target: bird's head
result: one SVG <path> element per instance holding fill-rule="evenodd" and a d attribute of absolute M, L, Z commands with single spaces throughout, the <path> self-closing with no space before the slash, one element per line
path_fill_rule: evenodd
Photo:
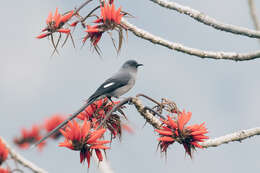
<path fill-rule="evenodd" d="M 140 66 L 143 66 L 143 64 L 139 64 L 137 61 L 133 60 L 129 60 L 127 61 L 123 64 L 122 69 L 127 69 L 138 70 L 136 69 Z"/>

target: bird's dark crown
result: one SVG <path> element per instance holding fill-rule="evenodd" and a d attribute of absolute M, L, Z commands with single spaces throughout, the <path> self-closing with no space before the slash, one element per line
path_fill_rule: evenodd
<path fill-rule="evenodd" d="M 133 67 L 136 68 L 140 66 L 143 66 L 143 64 L 139 64 L 137 61 L 133 60 L 129 60 L 127 61 L 123 64 L 123 68 Z"/>

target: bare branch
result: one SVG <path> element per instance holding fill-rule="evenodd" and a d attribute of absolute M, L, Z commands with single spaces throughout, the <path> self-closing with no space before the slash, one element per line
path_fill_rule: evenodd
<path fill-rule="evenodd" d="M 255 7 L 254 0 L 248 0 L 249 7 L 250 11 L 250 14 L 251 16 L 256 30 L 260 30 L 260 26 L 259 21 L 257 16 Z"/>
<path fill-rule="evenodd" d="M 248 3 L 251 17 L 254 24 L 255 29 L 259 31 L 260 30 L 260 26 L 259 21 L 257 16 L 255 7 L 254 0 L 248 0 Z M 260 44 L 260 40 L 258 40 L 259 42 Z"/>
<path fill-rule="evenodd" d="M 248 138 L 258 135 L 260 135 L 260 127 L 256 127 L 256 128 L 249 129 L 236 132 L 212 139 L 210 139 L 204 142 L 200 143 L 204 148 L 213 147 L 217 147 L 217 146 L 231 142 L 237 141 L 241 141 Z M 139 99 L 135 97 L 136 98 L 132 98 L 132 102 L 135 106 L 137 110 L 146 120 L 149 124 L 150 124 L 155 128 L 160 128 L 161 124 L 161 123 L 157 118 L 147 111 L 147 110 L 143 105 Z"/>
<path fill-rule="evenodd" d="M 238 141 L 241 142 L 243 140 L 256 135 L 260 135 L 260 127 L 256 127 L 251 129 L 243 130 L 236 132 L 212 139 L 211 139 L 199 144 L 201 145 L 205 148 L 212 147 L 216 147 L 222 144 L 226 144 L 230 142 Z"/>
<path fill-rule="evenodd" d="M 1 139 L 3 143 L 4 143 L 6 147 L 9 151 L 9 153 L 12 159 L 16 160 L 17 162 L 25 167 L 29 168 L 32 172 L 37 173 L 46 173 L 48 172 L 43 169 L 37 166 L 33 163 L 23 157 L 10 147 L 7 143 L 2 137 Z"/>
<path fill-rule="evenodd" d="M 228 32 L 235 34 L 242 35 L 254 38 L 260 38 L 260 31 L 253 30 L 243 27 L 236 26 L 234 25 L 228 24 L 218 21 L 215 19 L 199 11 L 186 6 L 183 6 L 179 4 L 174 2 L 170 2 L 165 0 L 149 0 L 165 8 L 167 8 L 189 16 L 198 21 L 204 24 L 215 28 L 216 29 Z"/>
<path fill-rule="evenodd" d="M 155 44 L 157 44 L 183 53 L 196 56 L 202 58 L 207 58 L 219 60 L 221 59 L 237 61 L 241 61 L 252 60 L 260 57 L 260 51 L 258 51 L 250 53 L 245 53 L 225 52 L 220 52 L 206 51 L 188 47 L 181 45 L 183 44 L 171 42 L 160 37 L 154 35 L 146 31 L 135 26 L 124 19 L 122 19 L 121 23 L 127 27 L 132 33 L 136 35 L 136 36 L 149 41 Z"/>
<path fill-rule="evenodd" d="M 132 100 L 132 102 L 135 106 L 137 110 L 145 119 L 145 120 L 155 128 L 159 129 L 161 125 L 161 123 L 159 119 L 158 119 L 145 108 L 141 102 L 140 99 L 139 100 L 136 96 L 135 98 L 132 98 L 131 102 Z"/>

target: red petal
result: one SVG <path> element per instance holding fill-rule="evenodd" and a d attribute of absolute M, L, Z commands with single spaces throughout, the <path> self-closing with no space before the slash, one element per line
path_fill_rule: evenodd
<path fill-rule="evenodd" d="M 103 161 L 103 158 L 102 153 L 99 149 L 95 149 L 96 155 L 99 160 L 99 161 Z"/>
<path fill-rule="evenodd" d="M 102 136 L 103 136 L 104 132 L 105 134 L 106 129 L 102 128 L 103 129 L 100 129 L 96 131 L 93 132 L 91 136 L 87 141 L 88 144 L 90 144 L 94 142 Z"/>
<path fill-rule="evenodd" d="M 105 9 L 107 20 L 111 20 L 111 12 L 110 8 L 111 8 L 109 4 L 107 4 Z"/>
<path fill-rule="evenodd" d="M 101 7 L 101 15 L 103 19 L 103 22 L 107 21 L 106 20 L 105 6 L 104 4 L 104 7 Z"/>
<path fill-rule="evenodd" d="M 95 28 L 93 29 L 92 27 L 91 29 L 87 29 L 86 32 L 91 33 L 95 33 L 99 32 L 99 29 Z"/>
<path fill-rule="evenodd" d="M 76 21 L 72 23 L 71 22 L 70 26 L 75 27 L 78 23 L 80 21 Z"/>
<path fill-rule="evenodd" d="M 90 160 L 91 154 L 89 150 L 87 150 L 85 154 L 85 158 L 87 158 L 88 168 L 90 167 Z"/>
<path fill-rule="evenodd" d="M 70 33 L 70 29 L 58 29 L 57 31 L 61 33 L 66 33 L 66 34 Z"/>
<path fill-rule="evenodd" d="M 175 140 L 171 137 L 163 136 L 165 137 L 161 137 L 156 140 L 160 141 L 169 142 L 173 142 Z"/>
<path fill-rule="evenodd" d="M 67 14 L 63 16 L 62 15 L 61 22 L 65 23 L 73 16 L 74 12 L 73 10 L 71 11 Z"/>
<path fill-rule="evenodd" d="M 116 17 L 116 21 L 115 21 L 118 25 L 120 23 L 121 17 L 119 21 L 119 19 L 121 10 L 121 6 L 116 12 L 115 17 Z"/>
<path fill-rule="evenodd" d="M 81 129 L 81 139 L 86 139 L 84 138 L 88 135 L 90 128 L 91 125 L 89 121 L 87 122 L 85 118 L 83 125 Z"/>
<path fill-rule="evenodd" d="M 36 38 L 41 39 L 41 38 L 45 38 L 47 36 L 51 34 L 49 33 L 44 33 L 42 34 L 37 36 Z"/>
<path fill-rule="evenodd" d="M 52 12 L 50 12 L 46 20 L 46 23 L 49 24 L 52 20 Z"/>
<path fill-rule="evenodd" d="M 61 16 L 62 15 L 58 14 L 57 19 L 55 21 L 55 27 L 58 28 L 59 28 L 59 27 L 61 20 Z"/>
<path fill-rule="evenodd" d="M 53 21 L 55 21 L 56 22 L 59 16 L 58 9 L 57 7 L 55 13 L 53 17 Z"/>
<path fill-rule="evenodd" d="M 170 125 L 173 129 L 177 129 L 177 125 L 175 121 L 169 116 L 166 117 L 168 117 L 168 121 Z"/>
<path fill-rule="evenodd" d="M 111 20 L 116 21 L 116 13 L 115 6 L 116 5 L 112 4 L 111 11 Z"/>
<path fill-rule="evenodd" d="M 209 137 L 207 136 L 200 135 L 198 136 L 193 136 L 193 139 L 198 140 L 205 139 L 209 139 Z"/>
<path fill-rule="evenodd" d="M 80 151 L 80 163 L 82 163 L 85 159 L 85 153 L 82 151 Z"/>
<path fill-rule="evenodd" d="M 191 132 L 191 135 L 195 136 L 196 135 L 200 135 L 208 133 L 208 131 L 206 130 L 200 130 L 202 131 L 197 131 Z"/>
<path fill-rule="evenodd" d="M 111 148 L 103 145 L 94 145 L 89 148 L 94 149 L 105 149 L 103 150 L 107 149 Z"/>
<path fill-rule="evenodd" d="M 164 130 L 155 129 L 155 131 L 162 135 L 173 135 L 173 132 L 172 131 L 168 131 Z"/>
<path fill-rule="evenodd" d="M 191 142 L 191 144 L 198 148 L 204 148 L 196 142 Z"/>
<path fill-rule="evenodd" d="M 102 18 L 99 18 L 94 21 L 92 22 L 95 23 L 101 23 L 103 21 Z"/>

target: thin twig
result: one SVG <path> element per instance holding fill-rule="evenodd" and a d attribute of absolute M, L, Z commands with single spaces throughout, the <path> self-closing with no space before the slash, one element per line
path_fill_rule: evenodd
<path fill-rule="evenodd" d="M 47 173 L 47 171 L 37 166 L 33 163 L 23 157 L 10 147 L 8 143 L 1 137 L 0 138 L 1 140 L 5 145 L 8 150 L 10 155 L 12 159 L 16 160 L 17 162 L 25 167 L 30 169 L 32 172 L 37 173 Z"/>
<path fill-rule="evenodd" d="M 166 118 L 162 115 L 157 112 L 151 108 L 150 109 L 147 105 L 146 107 L 145 105 L 144 110 L 147 110 L 155 114 L 161 118 L 165 120 Z"/>
<path fill-rule="evenodd" d="M 121 22 L 124 25 L 134 34 L 138 37 L 149 41 L 155 44 L 157 44 L 165 47 L 171 49 L 187 54 L 196 56 L 202 58 L 207 58 L 219 60 L 221 59 L 237 61 L 241 61 L 252 60 L 258 58 L 260 58 L 260 51 L 258 51 L 250 53 L 245 53 L 225 52 L 221 52 L 205 51 L 197 49 L 184 46 L 182 44 L 178 43 L 171 42 L 160 37 L 154 35 L 146 31 L 135 26 L 124 19 L 122 19 Z"/>
<path fill-rule="evenodd" d="M 152 98 L 146 95 L 139 93 L 141 94 L 137 94 L 136 97 L 143 97 L 151 101 L 160 106 L 161 106 L 161 103 L 160 103 Z"/>
<path fill-rule="evenodd" d="M 260 38 L 260 31 L 253 30 L 246 28 L 224 23 L 217 20 L 199 11 L 186 6 L 183 6 L 175 2 L 171 2 L 164 0 L 149 0 L 165 8 L 167 8 L 189 16 L 194 19 L 204 24 L 212 27 L 219 30 L 235 34 L 242 35 L 249 37 L 256 38 Z"/>
<path fill-rule="evenodd" d="M 260 30 L 260 26 L 259 21 L 257 16 L 256 11 L 254 0 L 248 0 L 248 3 L 251 17 L 254 24 L 255 29 L 259 31 Z M 259 42 L 260 44 L 260 39 Z"/>

